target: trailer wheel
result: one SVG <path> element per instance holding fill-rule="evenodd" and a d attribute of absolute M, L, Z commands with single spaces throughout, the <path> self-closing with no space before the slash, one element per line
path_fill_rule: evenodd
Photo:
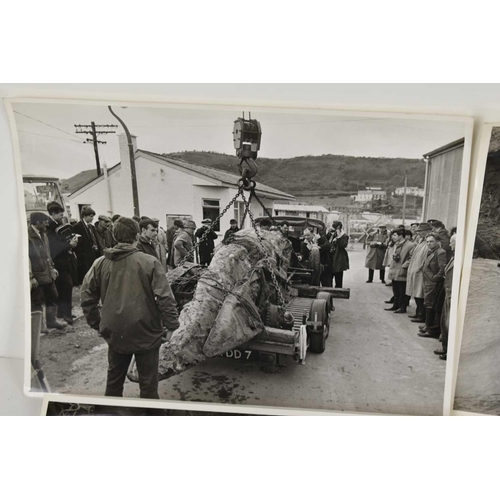
<path fill-rule="evenodd" d="M 327 303 L 327 311 L 328 317 L 327 322 L 327 326 L 326 339 L 327 337 L 328 339 L 331 320 L 331 316 L 335 308 L 333 305 L 333 296 L 328 292 L 318 292 L 316 296 L 316 299 L 322 299 L 326 301 Z"/>
<path fill-rule="evenodd" d="M 330 292 L 318 292 L 316 296 L 316 299 L 322 299 L 326 300 L 328 309 L 329 314 L 330 313 L 334 310 L 333 303 L 333 298 Z"/>
<path fill-rule="evenodd" d="M 320 256 L 319 248 L 313 248 L 310 253 L 309 262 L 312 269 L 312 272 L 310 285 L 315 286 L 320 286 L 321 267 Z"/>
<path fill-rule="evenodd" d="M 309 335 L 309 350 L 314 353 L 324 353 L 326 346 L 326 338 L 328 333 L 329 323 L 329 316 L 327 308 L 327 301 L 323 299 L 316 299 L 312 301 L 309 315 L 307 328 Z"/>

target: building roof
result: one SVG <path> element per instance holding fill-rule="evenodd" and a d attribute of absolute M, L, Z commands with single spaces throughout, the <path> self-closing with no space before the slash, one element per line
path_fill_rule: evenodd
<path fill-rule="evenodd" d="M 453 142 L 432 151 L 423 155 L 424 158 L 431 158 L 455 149 L 457 149 L 464 146 L 465 141 L 464 137 Z"/>
<path fill-rule="evenodd" d="M 137 150 L 164 161 L 206 176 L 230 185 L 235 188 L 241 176 L 221 170 L 196 164 L 175 158 L 167 154 L 160 154 L 142 150 Z M 289 194 L 263 184 L 259 182 L 257 185 L 257 189 L 258 193 L 276 195 L 281 197 L 285 197 L 289 199 L 295 199 L 295 196 Z"/>
<path fill-rule="evenodd" d="M 203 166 L 195 164 L 174 158 L 166 154 L 160 154 L 138 149 L 136 152 L 136 158 L 142 154 L 153 159 L 155 161 L 159 161 L 167 165 L 172 164 L 195 173 L 205 176 L 218 181 L 226 185 L 225 187 L 236 187 L 240 176 L 217 169 Z M 295 196 L 278 190 L 258 182 L 256 190 L 258 194 L 265 195 L 294 200 Z M 71 194 L 71 196 L 82 190 L 84 190 L 99 182 L 104 178 L 103 172 L 101 175 L 92 179 Z M 108 174 L 111 174 L 121 167 L 120 162 L 108 170 Z"/>
<path fill-rule="evenodd" d="M 288 204 L 274 204 L 274 210 L 296 211 L 317 212 L 330 212 L 323 206 L 308 205 Z"/>

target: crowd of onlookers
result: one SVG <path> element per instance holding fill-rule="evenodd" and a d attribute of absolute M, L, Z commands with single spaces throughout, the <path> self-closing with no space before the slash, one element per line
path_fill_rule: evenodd
<path fill-rule="evenodd" d="M 381 283 L 392 286 L 393 297 L 385 303 L 392 305 L 385 310 L 398 314 L 406 314 L 412 298 L 415 303 L 415 313 L 408 316 L 413 323 L 421 323 L 418 333 L 419 337 L 440 338 L 443 347 L 433 351 L 440 359 L 447 360 L 447 351 L 456 235 L 456 227 L 449 232 L 441 221 L 432 219 L 425 222 L 411 224 L 410 230 L 400 226 L 389 232 L 386 225 L 380 225 L 372 229 L 367 236 L 366 241 L 368 248 L 365 265 L 368 269 L 368 283 L 373 283 L 375 272 L 378 271 Z"/>
<path fill-rule="evenodd" d="M 65 223 L 65 212 L 62 206 L 56 202 L 52 202 L 47 205 L 48 214 L 40 212 L 31 213 L 28 228 L 32 311 L 41 311 L 45 305 L 46 328 L 41 329 L 44 334 L 50 329 L 64 329 L 67 324 L 73 324 L 72 303 L 73 288 L 82 284 L 84 278 L 95 261 L 116 245 L 113 228 L 120 215 L 113 216 L 99 215 L 94 223 L 96 212 L 91 207 L 83 207 L 81 211 L 81 220 L 72 224 L 71 234 L 62 234 L 58 231 Z M 139 217 L 132 217 L 138 224 L 138 240 L 136 244 L 138 250 L 157 258 L 165 271 L 176 267 L 185 259 L 206 266 L 210 264 L 218 234 L 210 228 L 212 221 L 207 218 L 202 221 L 202 225 L 198 228 L 193 220 L 174 219 L 172 226 L 165 231 L 159 224 L 159 219 L 145 216 Z M 231 225 L 224 235 L 224 241 L 232 233 L 238 231 L 237 220 L 231 220 Z M 193 251 L 198 240 L 199 246 Z"/>

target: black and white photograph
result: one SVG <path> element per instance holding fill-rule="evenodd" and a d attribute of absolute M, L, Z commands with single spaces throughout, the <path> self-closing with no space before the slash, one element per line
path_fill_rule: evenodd
<path fill-rule="evenodd" d="M 453 342 L 464 228 L 472 121 L 461 117 L 234 106 L 11 99 L 8 105 L 18 152 L 20 210 L 25 231 L 26 263 L 27 331 L 27 384 L 32 394 L 58 394 L 267 407 L 370 414 L 442 415 L 449 340 Z"/>
<path fill-rule="evenodd" d="M 476 177 L 481 181 L 480 175 L 484 173 L 481 189 L 475 192 L 469 220 L 474 220 L 476 227 L 471 226 L 468 241 L 472 251 L 469 259 L 464 261 L 464 268 L 468 269 L 468 283 L 464 283 L 461 292 L 461 307 L 463 302 L 465 314 L 461 339 L 461 345 L 455 393 L 454 410 L 479 414 L 500 415 L 500 338 L 499 334 L 500 318 L 498 295 L 498 285 L 500 277 L 500 126 L 493 126 L 483 133 L 488 143 L 486 157 L 482 165 L 483 169 Z"/>

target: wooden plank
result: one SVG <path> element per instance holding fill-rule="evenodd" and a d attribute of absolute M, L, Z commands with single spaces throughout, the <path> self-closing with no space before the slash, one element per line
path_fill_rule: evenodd
<path fill-rule="evenodd" d="M 350 299 L 350 288 L 335 288 L 314 286 L 302 284 L 298 284 L 293 286 L 293 288 L 297 289 L 299 293 L 299 297 L 304 297 L 315 298 L 318 292 L 327 292 L 331 294 L 333 298 L 344 299 Z"/>

